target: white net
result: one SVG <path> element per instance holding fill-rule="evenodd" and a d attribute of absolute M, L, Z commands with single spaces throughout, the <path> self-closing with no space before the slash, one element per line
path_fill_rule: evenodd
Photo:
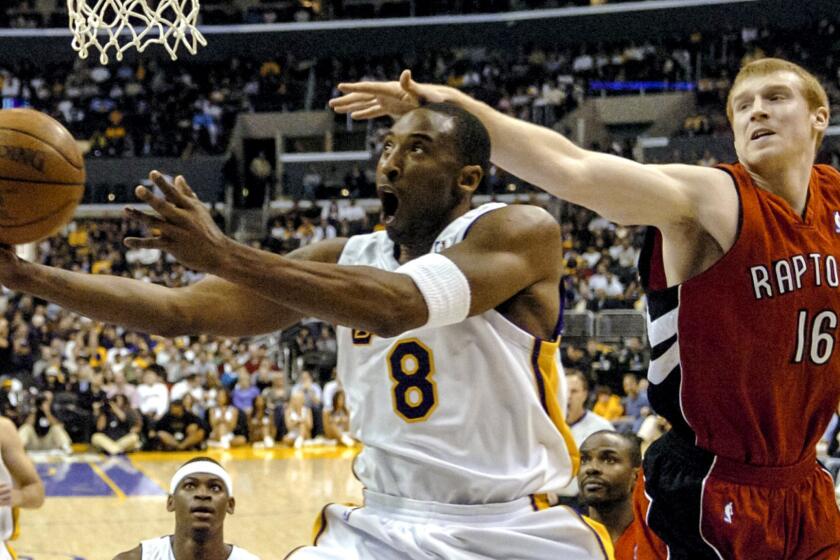
<path fill-rule="evenodd" d="M 67 0 L 69 16 L 69 26 L 74 35 L 72 45 L 82 59 L 87 58 L 90 50 L 95 49 L 99 51 L 101 65 L 109 62 L 109 52 L 113 50 L 116 60 L 122 60 L 124 51 L 132 47 L 141 52 L 151 44 L 161 44 L 173 60 L 177 59 L 177 48 L 182 44 L 190 54 L 195 54 L 199 45 L 204 46 L 208 43 L 196 26 L 200 8 L 199 0 Z"/>

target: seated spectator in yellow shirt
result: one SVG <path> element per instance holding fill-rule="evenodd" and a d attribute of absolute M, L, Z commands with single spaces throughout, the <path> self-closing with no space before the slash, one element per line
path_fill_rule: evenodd
<path fill-rule="evenodd" d="M 624 412 L 620 399 L 617 395 L 613 395 L 609 387 L 603 386 L 599 386 L 595 388 L 596 396 L 596 401 L 593 407 L 593 412 L 598 415 L 612 422 L 622 416 Z"/>

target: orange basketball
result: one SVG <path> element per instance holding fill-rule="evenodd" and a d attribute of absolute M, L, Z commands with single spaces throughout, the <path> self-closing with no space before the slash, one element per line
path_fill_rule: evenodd
<path fill-rule="evenodd" d="M 43 113 L 28 109 L 0 110 L 0 244 L 20 244 L 40 240 L 55 233 L 72 218 L 84 192 L 85 173 L 83 157 L 73 137 L 58 121 Z"/>

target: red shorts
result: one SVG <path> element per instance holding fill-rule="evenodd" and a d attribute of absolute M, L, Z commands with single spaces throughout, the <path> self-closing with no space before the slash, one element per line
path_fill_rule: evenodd
<path fill-rule="evenodd" d="M 688 450 L 674 435 L 650 447 L 644 461 L 645 479 L 640 478 L 634 493 L 634 513 L 642 523 L 637 532 L 636 558 L 643 560 L 716 559 L 735 560 L 749 559 L 834 560 L 840 559 L 840 511 L 835 500 L 834 485 L 829 473 L 812 458 L 790 467 L 755 467 L 732 463 L 722 458 Z M 663 556 L 663 543 L 669 551 Z"/>

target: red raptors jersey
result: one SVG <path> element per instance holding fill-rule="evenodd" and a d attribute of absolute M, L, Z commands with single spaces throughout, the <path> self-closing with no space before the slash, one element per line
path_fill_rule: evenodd
<path fill-rule="evenodd" d="M 813 456 L 815 446 L 827 426 L 840 398 L 840 358 L 837 343 L 840 295 L 840 173 L 824 164 L 812 167 L 805 217 L 799 217 L 783 199 L 756 186 L 740 164 L 718 166 L 733 177 L 740 201 L 740 220 L 737 238 L 732 248 L 711 268 L 679 285 L 666 289 L 659 234 L 650 235 L 640 263 L 643 280 L 649 290 L 648 323 L 651 353 L 649 398 L 654 409 L 671 421 L 675 431 L 693 440 L 698 447 L 739 462 L 760 465 L 789 465 Z"/>

